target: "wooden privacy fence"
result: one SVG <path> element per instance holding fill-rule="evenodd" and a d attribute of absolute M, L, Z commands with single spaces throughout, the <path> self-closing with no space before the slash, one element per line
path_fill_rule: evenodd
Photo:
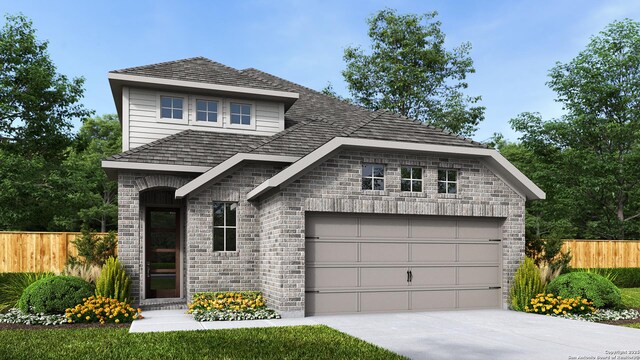
<path fill-rule="evenodd" d="M 0 232 L 0 272 L 31 272 L 54 271 L 62 271 L 69 256 L 73 256 L 77 255 L 77 248 L 70 242 L 82 234 L 75 232 Z M 105 233 L 97 233 L 97 235 L 105 235 Z"/>
<path fill-rule="evenodd" d="M 570 266 L 576 268 L 610 268 L 633 267 L 640 267 L 640 240 L 575 240 L 565 240 L 563 249 L 570 249 L 572 257 Z"/>

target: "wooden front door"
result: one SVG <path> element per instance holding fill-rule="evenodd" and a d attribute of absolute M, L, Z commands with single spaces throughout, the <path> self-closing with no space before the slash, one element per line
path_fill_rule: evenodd
<path fill-rule="evenodd" d="M 146 255 L 145 263 L 146 271 L 146 298 L 175 298 L 180 297 L 180 270 L 180 208 L 147 208 L 145 227 L 146 231 L 145 241 Z"/>

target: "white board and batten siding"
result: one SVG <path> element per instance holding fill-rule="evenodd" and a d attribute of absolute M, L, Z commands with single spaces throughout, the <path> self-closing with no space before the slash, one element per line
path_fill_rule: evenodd
<path fill-rule="evenodd" d="M 284 104 L 280 103 L 256 100 L 242 99 L 212 98 L 219 101 L 219 111 L 222 111 L 221 122 L 218 126 L 212 126 L 202 122 L 196 122 L 195 99 L 212 99 L 211 97 L 199 96 L 188 94 L 167 93 L 148 89 L 123 88 L 123 151 L 131 149 L 188 129 L 203 131 L 209 131 L 269 136 L 284 130 Z M 186 117 L 182 120 L 160 119 L 159 99 L 161 95 L 180 96 L 185 99 Z M 252 103 L 252 125 L 245 128 L 237 125 L 231 125 L 229 117 L 229 102 Z"/>

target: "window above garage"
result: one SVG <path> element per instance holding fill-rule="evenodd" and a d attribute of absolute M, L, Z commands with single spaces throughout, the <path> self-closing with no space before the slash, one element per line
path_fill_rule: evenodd
<path fill-rule="evenodd" d="M 362 169 L 362 190 L 385 190 L 385 166 L 382 164 L 363 164 Z"/>

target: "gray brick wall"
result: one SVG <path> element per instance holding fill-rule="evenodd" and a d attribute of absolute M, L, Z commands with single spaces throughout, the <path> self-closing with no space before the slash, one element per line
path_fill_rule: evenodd
<path fill-rule="evenodd" d="M 184 289 L 188 300 L 195 291 L 259 289 L 263 291 L 270 306 L 287 316 L 304 316 L 305 238 L 305 213 L 310 211 L 493 217 L 503 218 L 503 298 L 506 307 L 510 283 L 516 268 L 524 253 L 524 198 L 512 190 L 478 160 L 428 155 L 356 151 L 343 151 L 310 171 L 293 183 L 254 202 L 246 202 L 246 193 L 282 169 L 272 165 L 249 164 L 219 182 L 191 195 L 183 202 L 186 216 L 185 233 Z M 140 275 L 142 268 L 141 216 L 139 191 L 159 187 L 177 188 L 191 179 L 166 175 L 152 175 L 132 172 L 119 175 L 119 257 L 133 278 L 133 294 L 141 294 L 142 282 Z M 214 201 L 238 202 L 237 251 L 230 253 L 213 252 L 212 205 Z M 362 163 L 385 163 L 385 191 L 361 191 L 361 169 Z M 424 191 L 420 194 L 400 192 L 400 169 L 403 165 L 423 167 Z M 439 168 L 459 169 L 459 190 L 457 195 L 437 194 L 437 172 Z"/>

